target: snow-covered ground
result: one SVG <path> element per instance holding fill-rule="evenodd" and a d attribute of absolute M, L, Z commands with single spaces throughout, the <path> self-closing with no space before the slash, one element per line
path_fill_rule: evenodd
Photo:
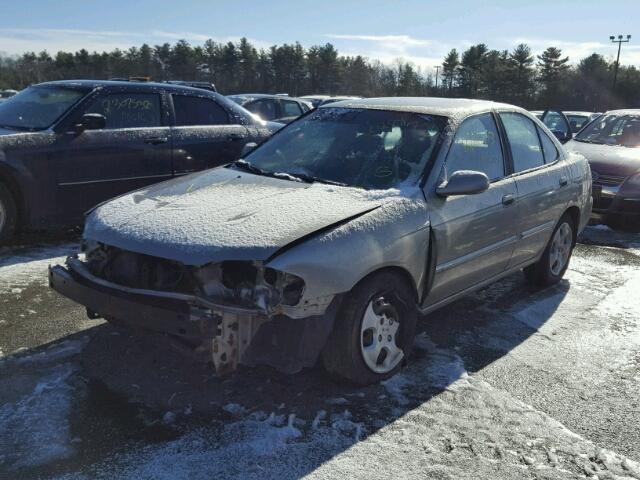
<path fill-rule="evenodd" d="M 91 329 L 38 349 L 32 349 L 0 360 L 0 478 L 16 478 L 103 479 L 318 478 L 402 478 L 473 479 L 567 478 L 640 479 L 640 242 L 637 237 L 620 235 L 605 229 L 589 228 L 578 246 L 565 282 L 547 290 L 531 290 L 516 275 L 423 319 L 412 364 L 385 384 L 360 390 L 335 387 L 321 375 L 309 373 L 282 384 L 282 390 L 297 392 L 267 408 L 260 397 L 263 385 L 250 375 L 220 385 L 218 413 L 202 414 L 201 407 L 181 398 L 180 407 L 151 409 L 135 404 L 138 414 L 127 418 L 132 427 L 115 418 L 112 409 L 94 410 L 87 361 L 92 338 L 110 339 L 116 346 L 121 338 L 105 326 L 100 334 Z M 0 263 L 0 279 L 8 287 L 33 284 L 51 260 L 26 253 L 28 261 Z M 145 399 L 138 391 L 146 373 L 139 372 L 140 383 L 130 382 L 113 402 L 120 409 L 132 408 L 131 400 Z M 135 379 L 137 365 L 126 359 L 128 379 Z M 122 364 L 102 366 L 114 378 Z M 65 245 L 50 256 L 65 256 Z M 110 429 L 90 428 L 94 422 Z M 162 357 L 152 361 L 162 369 Z M 178 405 L 172 396 L 164 403 Z"/>

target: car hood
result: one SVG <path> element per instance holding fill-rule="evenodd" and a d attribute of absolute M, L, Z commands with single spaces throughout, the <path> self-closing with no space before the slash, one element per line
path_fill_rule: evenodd
<path fill-rule="evenodd" d="M 198 266 L 215 261 L 232 260 L 266 260 L 288 245 L 356 218 L 377 208 L 386 201 L 390 191 L 372 191 L 316 183 L 312 184 L 255 175 L 229 168 L 218 168 L 165 182 L 121 196 L 94 209 L 88 216 L 85 227 L 85 238 L 127 250 Z"/>
<path fill-rule="evenodd" d="M 569 151 L 577 152 L 583 155 L 588 161 L 592 169 L 600 174 L 622 176 L 628 176 L 640 170 L 640 148 L 632 148 L 616 146 L 593 144 L 573 140 L 565 144 L 565 148 Z"/>

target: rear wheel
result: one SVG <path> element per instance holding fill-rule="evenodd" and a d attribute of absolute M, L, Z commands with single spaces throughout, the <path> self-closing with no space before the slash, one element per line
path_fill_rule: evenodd
<path fill-rule="evenodd" d="M 338 316 L 333 330 L 322 354 L 322 359 L 326 370 L 334 377 L 361 385 L 376 383 L 392 376 L 398 372 L 409 354 L 414 340 L 417 317 L 416 299 L 411 286 L 403 277 L 392 272 L 381 272 L 366 279 L 356 286 L 346 297 Z"/>
<path fill-rule="evenodd" d="M 574 222 L 568 214 L 565 214 L 557 224 L 545 249 L 542 256 L 538 262 L 524 269 L 524 274 L 531 283 L 542 286 L 546 286 L 554 284 L 561 280 L 568 267 L 570 259 L 575 243 L 575 229 Z"/>
<path fill-rule="evenodd" d="M 0 183 L 0 244 L 7 241 L 13 236 L 16 227 L 17 213 L 16 205 L 12 195 L 8 188 L 3 184 Z"/>

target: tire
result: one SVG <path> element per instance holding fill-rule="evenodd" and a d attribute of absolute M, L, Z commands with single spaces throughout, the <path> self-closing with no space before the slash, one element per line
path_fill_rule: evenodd
<path fill-rule="evenodd" d="M 17 208 L 13 196 L 9 190 L 4 184 L 0 183 L 0 244 L 3 244 L 13 237 L 16 228 L 17 220 Z"/>
<path fill-rule="evenodd" d="M 332 332 L 322 353 L 322 362 L 327 372 L 336 379 L 363 386 L 376 383 L 391 377 L 399 371 L 409 356 L 414 341 L 417 318 L 417 300 L 413 288 L 404 277 L 392 272 L 380 272 L 364 279 L 352 289 L 346 297 L 340 309 Z M 382 359 L 375 372 L 373 366 L 375 354 L 378 360 Z M 376 350 L 376 346 L 382 346 L 381 350 Z"/>
<path fill-rule="evenodd" d="M 549 286 L 559 282 L 562 278 L 568 267 L 573 249 L 575 245 L 576 233 L 576 229 L 573 220 L 569 215 L 565 213 L 558 222 L 542 255 L 538 262 L 523 269 L 525 276 L 530 283 L 539 286 Z"/>

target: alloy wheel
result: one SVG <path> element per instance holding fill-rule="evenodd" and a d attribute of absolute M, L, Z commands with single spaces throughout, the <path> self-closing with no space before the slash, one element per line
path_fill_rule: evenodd
<path fill-rule="evenodd" d="M 553 238 L 549 255 L 550 269 L 553 275 L 558 276 L 564 269 L 570 257 L 573 240 L 573 234 L 571 226 L 567 222 L 563 222 L 556 231 Z"/>
<path fill-rule="evenodd" d="M 364 313 L 361 325 L 360 343 L 362 356 L 368 368 L 377 373 L 384 374 L 393 370 L 404 358 L 404 352 L 398 345 L 398 336 L 400 324 L 398 311 L 389 300 L 382 296 L 378 296 L 370 301 Z"/>

